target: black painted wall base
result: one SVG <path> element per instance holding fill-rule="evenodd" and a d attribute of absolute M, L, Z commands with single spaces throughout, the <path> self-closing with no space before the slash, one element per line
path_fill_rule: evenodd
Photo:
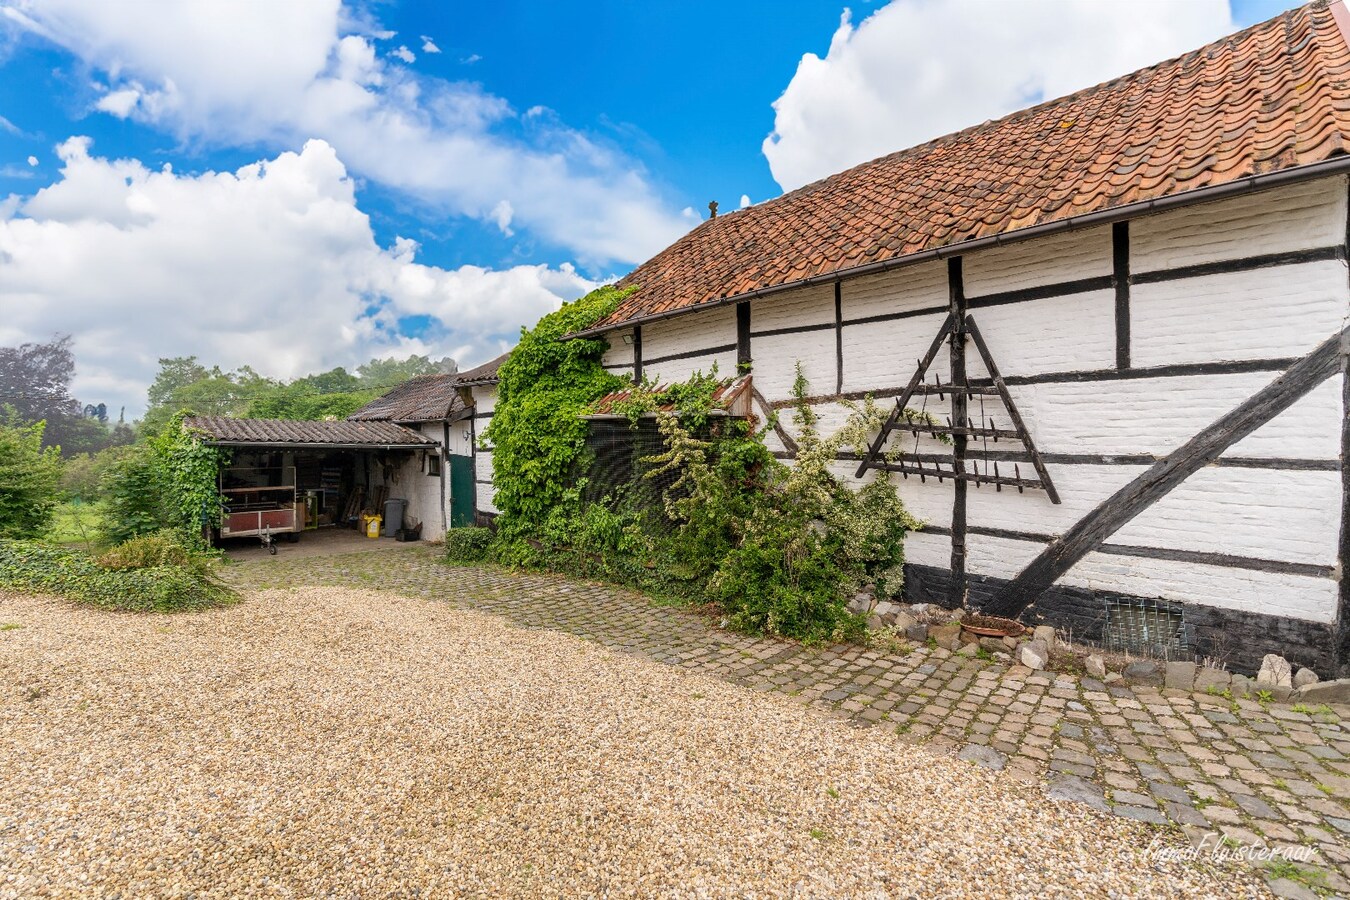
<path fill-rule="evenodd" d="M 1335 626 L 1296 619 L 1180 603 L 1185 609 L 1185 619 L 1191 630 L 1191 647 L 1197 656 L 1222 660 L 1231 672 L 1252 675 L 1260 668 L 1262 656 L 1269 653 L 1280 653 L 1296 667 L 1307 666 L 1324 678 L 1350 677 L 1350 641 L 1343 640 Z M 1066 632 L 1072 640 L 1090 643 L 1101 642 L 1106 622 L 1106 601 L 1111 600 L 1137 601 L 1145 598 L 1055 584 L 1044 592 L 1022 616 L 1024 623 L 1051 625 Z M 949 570 L 906 563 L 904 600 L 911 603 L 923 602 L 948 607 Z M 979 609 L 1008 584 L 1008 580 L 972 574 L 967 576 L 970 606 Z"/>

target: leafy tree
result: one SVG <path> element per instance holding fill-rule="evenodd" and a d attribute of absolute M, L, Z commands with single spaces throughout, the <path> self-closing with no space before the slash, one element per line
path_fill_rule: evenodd
<path fill-rule="evenodd" d="M 59 336 L 46 343 L 26 343 L 16 347 L 0 348 L 0 404 L 13 408 L 18 421 L 31 425 L 41 421 L 46 423 L 43 438 L 46 446 L 59 446 L 64 454 L 71 455 L 84 452 L 95 452 L 109 444 L 110 432 L 104 423 L 107 417 L 106 404 L 89 404 L 92 415 L 86 414 L 86 408 L 69 394 L 69 384 L 76 371 L 70 336 Z"/>
<path fill-rule="evenodd" d="M 102 490 L 106 498 L 104 526 L 109 543 L 115 544 L 172 526 L 174 518 L 166 500 L 165 475 L 153 449 L 148 443 L 139 444 L 114 450 L 102 480 Z"/>
<path fill-rule="evenodd" d="M 75 372 L 70 336 L 59 336 L 46 343 L 26 343 L 14 348 L 0 348 L 0 404 L 12 406 L 21 420 L 28 423 L 59 418 L 81 418 L 82 408 L 69 394 L 69 384 Z"/>
<path fill-rule="evenodd" d="M 374 359 L 356 369 L 362 386 L 383 392 L 417 375 L 438 374 L 454 374 L 458 368 L 455 360 L 446 357 L 434 362 L 426 356 L 413 355 L 402 361 L 392 357 L 385 359 Z"/>
<path fill-rule="evenodd" d="M 147 393 L 147 412 L 141 423 L 142 430 L 150 434 L 158 433 L 175 413 L 188 407 L 203 415 L 241 416 L 246 413 L 251 400 L 279 387 L 280 383 L 262 376 L 246 365 L 236 372 L 227 372 L 217 366 L 207 369 L 198 362 L 195 356 L 160 359 L 160 370 Z"/>
<path fill-rule="evenodd" d="M 59 453 L 54 447 L 43 448 L 44 424 L 16 425 L 12 421 L 8 425 L 0 421 L 0 538 L 32 538 L 45 532 L 50 526 L 58 498 L 61 464 Z"/>

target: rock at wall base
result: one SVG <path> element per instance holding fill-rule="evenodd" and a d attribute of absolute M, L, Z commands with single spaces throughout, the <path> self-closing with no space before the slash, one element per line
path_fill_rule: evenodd
<path fill-rule="evenodd" d="M 1263 657 L 1262 665 L 1256 677 L 1256 686 L 1258 690 L 1272 690 L 1283 687 L 1292 690 L 1292 671 L 1289 662 L 1283 657 L 1276 654 L 1268 654 Z"/>
<path fill-rule="evenodd" d="M 1157 663 L 1151 660 L 1136 660 L 1125 667 L 1122 673 L 1124 678 L 1133 684 L 1159 686 L 1162 684 L 1163 678 L 1160 668 Z"/>
<path fill-rule="evenodd" d="M 1098 679 L 1104 679 L 1107 673 L 1105 661 L 1100 655 L 1093 654 L 1088 656 L 1085 661 L 1085 670 L 1088 675 Z"/>
<path fill-rule="evenodd" d="M 1195 692 L 1214 693 L 1220 693 L 1230 687 L 1232 676 L 1225 670 L 1207 667 L 1201 667 L 1195 672 L 1194 688 Z"/>
<path fill-rule="evenodd" d="M 1044 641 L 1033 640 L 1022 646 L 1019 655 L 1019 659 L 1022 665 L 1033 670 L 1043 670 L 1049 662 L 1049 650 Z"/>
<path fill-rule="evenodd" d="M 1292 682 L 1293 688 L 1298 689 L 1320 682 L 1320 677 L 1313 671 L 1305 667 L 1299 669 L 1293 677 Z"/>
<path fill-rule="evenodd" d="M 1300 701 L 1320 704 L 1325 703 L 1350 703 L 1350 679 L 1339 679 L 1331 681 L 1322 681 L 1304 686 L 1298 690 L 1297 695 Z"/>
<path fill-rule="evenodd" d="M 1192 691 L 1194 687 L 1197 667 L 1194 662 L 1180 661 L 1171 661 L 1166 664 L 1164 683 L 1166 688 L 1183 691 Z"/>

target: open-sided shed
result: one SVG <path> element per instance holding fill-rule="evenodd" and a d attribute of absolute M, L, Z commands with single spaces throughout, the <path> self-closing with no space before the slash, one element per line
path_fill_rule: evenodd
<path fill-rule="evenodd" d="M 184 425 L 204 435 L 207 444 L 232 450 L 230 463 L 220 470 L 220 486 L 226 509 L 221 538 L 252 537 L 263 529 L 294 539 L 308 529 L 354 526 L 364 508 L 382 511 L 385 499 L 408 499 L 416 487 L 411 472 L 440 451 L 436 441 L 417 431 L 386 421 L 299 421 L 200 416 L 186 418 Z M 407 525 L 426 524 L 423 511 L 410 505 L 404 517 Z M 388 523 L 392 531 L 406 523 Z"/>

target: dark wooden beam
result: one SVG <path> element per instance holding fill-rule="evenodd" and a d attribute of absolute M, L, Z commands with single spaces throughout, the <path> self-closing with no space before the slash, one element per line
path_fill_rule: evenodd
<path fill-rule="evenodd" d="M 751 308 L 749 302 L 736 305 L 737 349 L 737 363 L 738 369 L 743 369 L 751 364 L 752 357 L 751 348 Z"/>
<path fill-rule="evenodd" d="M 1099 548 L 1109 537 L 1182 483 L 1185 479 L 1218 458 L 1226 450 L 1287 409 L 1332 375 L 1341 372 L 1350 334 L 1349 327 L 1322 344 L 1257 393 L 1219 419 L 1107 499 L 1056 540 L 1029 565 L 983 610 L 989 614 L 1014 617 L 1021 614 L 1038 596 L 1089 553 Z"/>
<path fill-rule="evenodd" d="M 1116 223 L 1112 226 L 1113 252 L 1113 279 L 1115 294 L 1116 357 L 1117 369 L 1130 369 L 1131 334 L 1130 309 L 1130 266 L 1129 221 Z"/>
<path fill-rule="evenodd" d="M 951 525 L 951 579 L 949 587 L 948 600 L 952 608 L 964 607 L 967 596 L 966 571 L 967 481 L 964 477 L 968 437 L 966 433 L 970 428 L 968 417 L 968 396 L 962 391 L 956 391 L 952 398 L 952 418 L 953 468 L 956 474 Z M 963 386 L 967 383 L 966 348 L 969 322 L 964 286 L 962 257 L 956 256 L 948 260 L 950 335 L 950 376 L 953 384 Z"/>
<path fill-rule="evenodd" d="M 967 329 L 990 375 L 990 379 L 998 392 L 1015 429 L 1015 433 L 1029 454 L 1045 491 L 1053 504 L 1057 505 L 1061 502 L 1045 465 L 1033 442 L 1017 408 L 1013 401 L 994 359 L 972 316 L 966 316 Z"/>
<path fill-rule="evenodd" d="M 834 286 L 834 319 L 836 362 L 836 392 L 842 393 L 844 380 L 844 368 L 842 322 L 842 289 L 840 281 L 835 281 Z"/>
<path fill-rule="evenodd" d="M 643 376 L 642 341 L 642 325 L 636 325 L 633 329 L 634 382 L 641 383 Z"/>

